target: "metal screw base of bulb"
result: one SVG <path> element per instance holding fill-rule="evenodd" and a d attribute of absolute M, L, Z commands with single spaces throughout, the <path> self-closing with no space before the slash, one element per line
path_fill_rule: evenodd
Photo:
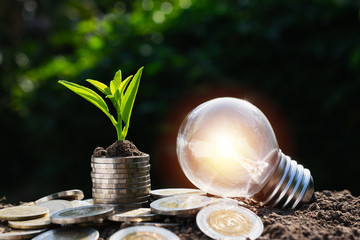
<path fill-rule="evenodd" d="M 259 202 L 263 205 L 276 206 L 282 208 L 295 208 L 303 203 L 309 202 L 313 195 L 314 191 L 314 184 L 313 179 L 309 170 L 305 168 L 289 157 L 281 153 L 281 159 L 277 168 L 273 174 L 268 182 L 261 191 L 253 196 L 254 200 Z"/>

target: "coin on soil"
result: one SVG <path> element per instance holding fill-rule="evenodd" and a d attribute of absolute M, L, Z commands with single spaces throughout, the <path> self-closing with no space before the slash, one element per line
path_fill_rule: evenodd
<path fill-rule="evenodd" d="M 56 240 L 56 239 L 67 240 L 97 240 L 99 237 L 99 232 L 95 229 L 88 227 L 78 227 L 65 226 L 67 227 L 63 227 L 47 231 L 35 237 L 33 240 L 47 240 L 51 239 Z"/>
<path fill-rule="evenodd" d="M 46 207 L 34 206 L 17 206 L 15 207 L 11 207 L 3 209 L 0 210 L 0 220 L 27 220 L 42 217 L 49 213 L 49 211 Z"/>
<path fill-rule="evenodd" d="M 121 173 L 97 173 L 91 172 L 91 177 L 97 179 L 95 178 L 106 179 L 130 179 L 134 178 L 145 177 L 149 175 L 151 173 L 148 171 L 142 171 L 144 172 L 129 173 L 131 174 Z"/>
<path fill-rule="evenodd" d="M 171 231 L 164 228 L 152 226 L 135 226 L 126 228 L 123 229 L 118 231 L 109 238 L 109 240 L 128 239 L 151 239 L 172 240 L 179 240 L 179 237 Z"/>
<path fill-rule="evenodd" d="M 177 195 L 179 196 L 167 197 L 163 198 L 153 201 L 150 205 L 152 212 L 162 215 L 190 216 L 193 216 L 203 208 L 211 203 L 211 198 L 205 196 L 191 195 Z"/>
<path fill-rule="evenodd" d="M 84 195 L 82 191 L 77 189 L 72 189 L 74 190 L 70 190 L 54 193 L 39 199 L 35 201 L 35 204 L 55 199 L 74 200 L 80 200 L 84 198 Z"/>
<path fill-rule="evenodd" d="M 57 199 L 55 200 L 51 200 L 43 202 L 38 203 L 33 206 L 36 206 L 45 207 L 49 209 L 49 215 L 51 215 L 61 210 L 69 208 L 73 208 L 74 207 L 72 203 L 71 202 L 66 200 Z"/>
<path fill-rule="evenodd" d="M 121 163 L 130 163 L 145 162 L 149 162 L 150 158 L 148 154 L 144 156 L 120 157 L 110 158 L 93 157 L 91 158 L 91 162 L 96 163 L 105 163 L 109 164 L 114 163 L 112 164 Z"/>
<path fill-rule="evenodd" d="M 105 164 L 95 163 L 91 163 L 91 167 L 93 168 L 100 169 L 135 169 L 142 168 L 150 165 L 146 162 L 142 162 L 140 163 L 127 163 L 121 164 L 123 163 L 117 164 Z"/>
<path fill-rule="evenodd" d="M 106 206 L 91 205 L 87 206 L 83 206 L 75 208 L 67 209 L 62 210 L 54 214 L 50 217 L 52 223 L 59 224 L 72 224 L 93 221 L 106 218 L 114 213 L 114 208 L 112 207 Z"/>
<path fill-rule="evenodd" d="M 151 196 L 155 199 L 159 199 L 165 197 L 180 195 L 206 195 L 206 192 L 203 191 L 199 189 L 183 188 L 166 188 L 168 189 L 163 189 L 151 190 L 150 192 Z"/>
<path fill-rule="evenodd" d="M 148 181 L 150 180 L 150 175 L 148 174 L 141 177 L 137 177 L 124 179 L 116 179 L 110 178 L 112 179 L 98 178 L 92 178 L 92 182 L 95 183 L 113 184 L 119 184 L 134 183 Z"/>
<path fill-rule="evenodd" d="M 109 220 L 119 222 L 132 222 L 151 221 L 159 218 L 160 216 L 154 213 L 152 213 L 150 208 L 139 208 L 137 209 L 129 209 L 125 210 L 117 211 L 117 213 L 108 217 Z"/>
<path fill-rule="evenodd" d="M 107 174 L 111 173 L 115 173 L 119 174 L 120 173 L 124 173 L 128 174 L 140 172 L 146 171 L 150 171 L 150 165 L 147 165 L 147 166 L 139 168 L 117 168 L 95 168 L 93 167 L 92 169 L 94 173 L 103 173 Z"/>
<path fill-rule="evenodd" d="M 43 229 L 48 227 L 52 224 L 51 223 L 49 215 L 48 213 L 46 216 L 39 218 L 29 220 L 21 221 L 9 221 L 8 224 L 11 227 L 15 229 Z"/>
<path fill-rule="evenodd" d="M 45 231 L 46 231 L 46 229 L 30 230 L 17 230 L 11 229 L 8 227 L 2 224 L 0 224 L 0 239 L 12 240 L 24 239 L 30 239 L 35 236 Z"/>
<path fill-rule="evenodd" d="M 196 218 L 196 222 L 200 230 L 205 234 L 210 237 L 214 239 L 227 239 L 231 240 L 240 239 L 255 239 L 259 237 L 263 231 L 263 224 L 260 218 L 256 214 L 249 210 L 243 207 L 232 205 L 226 205 L 214 204 L 204 208 L 197 214 Z"/>

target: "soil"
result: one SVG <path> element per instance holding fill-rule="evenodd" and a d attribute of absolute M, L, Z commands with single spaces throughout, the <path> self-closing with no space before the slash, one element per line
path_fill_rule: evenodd
<path fill-rule="evenodd" d="M 93 153 L 93 157 L 118 157 L 137 156 L 142 156 L 146 155 L 146 154 L 138 150 L 137 148 L 132 142 L 127 140 L 122 140 L 124 141 L 117 141 L 105 149 L 101 147 L 96 147 Z"/>
<path fill-rule="evenodd" d="M 250 200 L 242 198 L 237 199 L 242 201 L 244 206 L 255 212 L 262 219 L 264 226 L 264 230 L 262 234 L 258 239 L 262 240 L 283 239 L 310 239 L 314 240 L 329 239 L 360 239 L 360 197 L 355 197 L 347 190 L 338 192 L 326 191 L 315 192 L 315 198 L 313 202 L 306 204 L 295 210 L 274 208 L 270 207 L 262 207 Z M 175 227 L 167 228 L 178 235 L 180 239 L 210 239 L 200 231 L 197 226 L 194 218 L 165 218 L 161 222 L 169 223 L 176 222 L 181 224 Z M 100 240 L 108 239 L 114 233 L 120 229 L 130 226 L 130 223 L 108 223 L 107 225 L 94 227 L 98 229 L 100 233 Z M 9 205 L 0 205 L 0 209 Z"/>

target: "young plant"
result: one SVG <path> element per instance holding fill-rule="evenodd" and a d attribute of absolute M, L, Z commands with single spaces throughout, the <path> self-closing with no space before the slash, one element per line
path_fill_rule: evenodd
<path fill-rule="evenodd" d="M 128 131 L 131 113 L 139 85 L 141 76 L 142 75 L 143 67 L 141 67 L 137 72 L 134 77 L 132 75 L 123 80 L 122 79 L 121 71 L 119 69 L 115 74 L 114 79 L 110 83 L 109 87 L 98 81 L 89 79 L 85 80 L 90 83 L 105 95 L 112 103 L 116 109 L 117 119 L 116 119 L 110 114 L 109 109 L 106 103 L 103 98 L 94 91 L 86 87 L 70 82 L 63 80 L 58 81 L 58 82 L 82 97 L 92 103 L 106 114 L 116 129 L 117 135 L 117 139 L 121 141 L 125 139 Z"/>

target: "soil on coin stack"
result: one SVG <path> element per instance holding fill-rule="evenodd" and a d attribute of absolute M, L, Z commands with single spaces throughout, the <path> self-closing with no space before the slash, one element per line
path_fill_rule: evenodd
<path fill-rule="evenodd" d="M 360 197 L 353 197 L 350 192 L 346 190 L 338 192 L 326 191 L 315 192 L 315 199 L 313 202 L 306 204 L 295 210 L 286 210 L 268 207 L 261 207 L 257 204 L 247 199 L 239 199 L 245 203 L 246 207 L 255 212 L 260 216 L 264 224 L 264 230 L 262 234 L 259 238 L 260 240 L 279 239 L 332 239 L 336 240 L 341 239 L 360 239 Z M 195 219 L 179 218 L 166 218 L 163 222 L 181 222 L 180 226 L 167 228 L 177 234 L 181 240 L 189 239 L 210 239 L 200 231 L 196 224 Z M 109 225 L 101 227 L 96 227 L 99 231 L 101 240 L 109 239 L 111 235 L 120 229 L 131 226 L 128 223 L 110 223 Z M 0 209 L 9 205 L 1 205 L 0 201 Z"/>
<path fill-rule="evenodd" d="M 145 154 L 137 149 L 137 148 L 132 142 L 127 140 L 122 140 L 124 141 L 117 141 L 105 149 L 101 147 L 96 147 L 93 153 L 93 157 L 118 157 L 137 156 L 144 156 Z"/>

